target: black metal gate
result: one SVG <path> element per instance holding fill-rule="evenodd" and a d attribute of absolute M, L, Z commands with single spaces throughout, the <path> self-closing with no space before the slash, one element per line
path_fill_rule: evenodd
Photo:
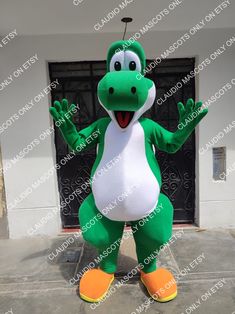
<path fill-rule="evenodd" d="M 49 70 L 51 82 L 57 78 L 60 84 L 56 89 L 52 90 L 52 101 L 67 98 L 70 103 L 78 104 L 80 109 L 74 116 L 74 122 L 78 130 L 82 129 L 101 117 L 108 116 L 98 102 L 96 91 L 98 83 L 105 73 L 106 69 L 106 65 L 105 61 L 86 61 L 84 62 L 75 62 L 49 63 Z M 156 151 L 156 156 L 161 167 L 163 183 L 162 190 L 171 200 L 175 208 L 174 217 L 174 222 L 183 223 L 194 221 L 195 198 L 195 134 L 193 133 L 181 149 L 175 154 L 171 155 L 160 151 Z M 182 59 L 168 59 L 164 60 L 150 73 L 147 76 L 155 82 L 157 93 L 155 105 L 144 115 L 158 122 L 164 127 L 171 131 L 177 130 L 178 119 L 177 102 L 181 101 L 185 102 L 188 98 L 195 98 L 195 80 L 192 79 L 164 102 L 162 105 L 158 105 L 164 100 L 164 95 L 192 70 L 194 69 L 195 58 L 186 58 Z M 79 226 L 78 215 L 78 210 L 83 199 L 91 192 L 89 187 L 81 189 L 82 193 L 74 198 L 68 197 L 79 187 L 89 179 L 92 165 L 95 159 L 96 150 L 92 149 L 76 156 L 57 170 L 59 190 L 61 202 L 61 212 L 62 224 L 64 228 L 74 228 Z M 55 126 L 55 134 L 56 156 L 57 163 L 62 162 L 65 156 L 69 153 L 68 148 L 61 136 L 59 130 Z"/>

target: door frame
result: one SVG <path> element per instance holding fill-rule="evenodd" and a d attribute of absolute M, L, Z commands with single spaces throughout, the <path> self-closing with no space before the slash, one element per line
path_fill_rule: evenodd
<path fill-rule="evenodd" d="M 199 185 L 198 172 L 198 161 L 199 157 L 198 148 L 198 130 L 196 130 L 195 135 L 195 141 L 194 145 L 195 149 L 195 197 L 194 216 L 194 222 L 192 223 L 198 223 L 199 219 L 199 203 L 198 194 L 199 196 L 198 189 Z M 58 62 L 54 61 L 52 62 L 48 62 L 48 71 L 49 77 L 51 77 L 49 68 L 50 64 L 55 63 L 78 63 L 91 62 L 95 63 L 100 62 L 106 62 L 102 60 L 93 60 L 91 61 L 75 61 L 77 62 L 71 61 L 64 61 Z M 199 78 L 197 77 L 196 76 L 194 90 L 195 94 L 195 98 L 197 96 L 198 92 L 198 82 Z M 198 62 L 198 58 L 194 57 L 191 58 L 194 58 L 195 62 L 194 67 Z M 175 59 L 187 59 L 190 57 L 184 57 L 186 58 L 180 57 L 182 58 L 173 58 L 170 60 Z M 53 153 L 55 148 L 55 161 L 56 159 L 56 145 L 53 150 Z M 58 181 L 58 172 L 57 174 L 57 183 Z M 59 201 L 59 206 L 61 206 L 60 202 Z M 153 60 L 147 60 L 150 62 Z"/>

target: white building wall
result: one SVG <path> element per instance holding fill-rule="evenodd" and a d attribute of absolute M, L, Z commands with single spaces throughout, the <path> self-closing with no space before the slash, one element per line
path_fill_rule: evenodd
<path fill-rule="evenodd" d="M 0 93 L 1 101 L 1 124 L 42 91 L 49 83 L 47 61 L 71 61 L 102 60 L 106 58 L 107 48 L 111 42 L 120 39 L 120 34 L 85 34 L 78 35 L 21 36 L 17 38 L 1 49 L 0 60 L 1 67 L 0 82 L 7 78 L 15 69 L 19 67 L 31 56 L 37 54 L 39 60 L 20 77 L 16 79 Z M 212 177 L 212 149 L 208 150 L 205 154 L 199 155 L 198 150 L 205 145 L 230 122 L 235 118 L 235 109 L 234 102 L 235 86 L 218 101 L 210 106 L 209 113 L 197 129 L 197 192 L 196 222 L 202 227 L 226 227 L 235 226 L 235 171 L 230 174 L 225 183 L 214 183 Z M 53 134 L 5 173 L 6 196 L 8 208 L 8 218 L 10 237 L 15 238 L 29 236 L 28 230 L 37 223 L 50 212 L 59 208 L 59 199 L 56 173 L 20 203 L 13 209 L 9 209 L 9 205 L 31 184 L 55 164 L 55 153 L 54 136 Z M 48 110 L 50 102 L 50 95 L 46 95 L 41 101 L 10 127 L 1 136 L 3 163 L 5 164 L 33 140 L 39 137 L 40 133 L 50 127 L 52 123 Z M 200 72 L 196 80 L 197 84 L 196 89 L 198 99 L 206 100 L 231 79 L 235 77 L 235 44 Z M 225 43 L 227 39 L 235 35 L 234 29 L 225 29 L 221 30 L 201 30 L 169 57 L 196 57 L 198 65 L 215 50 Z M 148 32 L 140 40 L 145 49 L 147 58 L 151 59 L 159 56 L 173 43 L 185 33 L 183 32 Z M 56 235 L 61 229 L 59 210 L 47 223 L 42 225 L 34 234 Z M 227 167 L 235 161 L 235 150 L 234 131 L 230 131 L 216 146 L 227 146 Z"/>

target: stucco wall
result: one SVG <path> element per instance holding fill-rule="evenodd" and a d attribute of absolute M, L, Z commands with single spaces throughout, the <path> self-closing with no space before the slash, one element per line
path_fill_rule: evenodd
<path fill-rule="evenodd" d="M 5 195 L 4 178 L 3 173 L 4 172 L 0 171 L 0 219 L 2 218 L 5 213 L 6 209 L 5 199 Z M 1 146 L 0 149 L 0 169 L 2 169 L 2 163 Z"/>

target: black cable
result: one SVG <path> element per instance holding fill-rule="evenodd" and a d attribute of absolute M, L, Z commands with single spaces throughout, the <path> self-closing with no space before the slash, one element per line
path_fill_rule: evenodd
<path fill-rule="evenodd" d="M 127 27 L 127 23 L 133 22 L 131 21 L 134 20 L 130 17 L 125 17 L 120 20 L 125 23 L 125 28 L 122 40 L 124 40 L 126 33 Z"/>
<path fill-rule="evenodd" d="M 125 24 L 125 28 L 122 40 L 124 40 L 126 34 L 127 26 L 127 21 Z"/>

